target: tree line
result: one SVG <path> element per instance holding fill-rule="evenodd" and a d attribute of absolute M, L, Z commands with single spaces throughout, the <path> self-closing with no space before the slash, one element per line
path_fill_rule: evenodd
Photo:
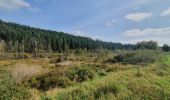
<path fill-rule="evenodd" d="M 14 48 L 21 52 L 22 51 L 28 52 L 32 52 L 36 50 L 38 51 L 45 50 L 45 51 L 62 52 L 68 49 L 86 49 L 91 51 L 95 51 L 97 49 L 102 48 L 111 50 L 122 49 L 129 49 L 133 48 L 133 45 L 124 45 L 120 43 L 105 42 L 98 40 L 94 40 L 90 38 L 77 36 L 71 35 L 63 32 L 59 32 L 48 30 L 40 29 L 14 23 L 0 21 L 0 39 L 5 41 L 5 42 L 7 45 L 8 46 L 6 50 L 8 51 L 12 51 Z"/>
<path fill-rule="evenodd" d="M 93 51 L 93 52 L 99 49 L 115 50 L 122 49 L 126 50 L 145 49 L 156 49 L 159 47 L 158 46 L 157 42 L 153 41 L 145 42 L 147 41 L 140 42 L 135 45 L 129 44 L 114 43 L 110 42 L 106 42 L 98 40 L 96 40 L 86 37 L 76 36 L 68 34 L 67 33 L 54 31 L 37 28 L 34 28 L 29 26 L 17 24 L 18 23 L 5 22 L 1 20 L 0 21 L 0 41 L 1 45 L 0 48 L 5 47 L 5 49 L 2 49 L 6 52 L 12 52 L 16 54 L 16 55 L 20 55 L 22 53 L 33 53 L 33 56 L 37 57 L 37 52 L 41 53 L 48 52 L 46 53 L 55 52 L 59 52 L 61 53 L 66 52 L 69 50 L 76 50 L 80 49 L 82 50 Z M 165 51 L 169 51 L 169 47 L 168 45 L 164 45 L 164 47 L 162 49 Z"/>

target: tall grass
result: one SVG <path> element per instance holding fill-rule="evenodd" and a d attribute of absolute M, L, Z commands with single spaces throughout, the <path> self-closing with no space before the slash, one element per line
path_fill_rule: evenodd
<path fill-rule="evenodd" d="M 58 94 L 55 98 L 57 100 L 98 100 L 103 98 L 104 99 L 117 96 L 117 92 L 118 93 L 120 88 L 118 84 L 106 82 L 103 82 L 103 84 L 97 84 L 95 83 L 91 84 L 93 86 L 90 86 L 90 84 L 85 84 L 87 85 L 81 86 L 81 85 L 77 87 L 74 88 L 74 87 L 67 90 L 63 92 Z"/>

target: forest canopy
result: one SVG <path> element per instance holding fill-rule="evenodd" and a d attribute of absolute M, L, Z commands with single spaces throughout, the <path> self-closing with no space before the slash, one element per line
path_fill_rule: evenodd
<path fill-rule="evenodd" d="M 5 22 L 1 20 L 0 21 L 0 39 L 5 41 L 5 42 L 7 46 L 7 51 L 13 51 L 13 49 L 18 49 L 16 50 L 21 51 L 24 49 L 25 52 L 31 52 L 35 50 L 35 49 L 39 50 L 43 50 L 57 52 L 62 52 L 68 49 L 86 49 L 90 51 L 94 51 L 97 49 L 102 48 L 110 50 L 123 49 L 131 49 L 135 46 L 131 45 L 124 45 L 120 43 L 104 42 L 99 40 L 95 40 L 90 38 L 77 36 L 72 35 L 62 32 L 53 31 L 49 30 L 46 30 L 38 28 L 34 28 L 29 26 L 23 25 L 18 24 L 9 22 Z"/>

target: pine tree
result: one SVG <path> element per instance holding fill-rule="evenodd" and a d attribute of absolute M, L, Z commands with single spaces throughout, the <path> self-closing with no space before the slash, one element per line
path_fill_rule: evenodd
<path fill-rule="evenodd" d="M 32 37 L 34 38 L 31 38 L 30 43 L 31 41 L 31 45 L 32 51 L 31 49 L 33 57 L 36 58 L 37 56 L 37 49 L 38 45 L 37 47 L 38 44 L 36 38 Z"/>
<path fill-rule="evenodd" d="M 24 59 L 25 53 L 25 40 L 23 36 L 23 38 L 21 47 L 22 51 L 22 59 Z"/>
<path fill-rule="evenodd" d="M 15 41 L 14 45 L 15 57 L 15 58 L 19 58 L 19 53 L 18 49 L 19 45 L 18 41 L 19 40 Z"/>
<path fill-rule="evenodd" d="M 162 50 L 166 52 L 170 51 L 170 46 L 169 46 L 166 44 L 164 44 L 162 48 Z"/>
<path fill-rule="evenodd" d="M 5 57 L 5 45 L 6 45 L 4 41 L 2 41 L 4 40 L 0 41 L 0 53 L 2 54 L 2 58 L 4 61 Z"/>

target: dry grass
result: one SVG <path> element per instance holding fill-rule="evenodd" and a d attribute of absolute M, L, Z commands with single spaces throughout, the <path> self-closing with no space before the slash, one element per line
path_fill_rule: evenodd
<path fill-rule="evenodd" d="M 51 97 L 55 97 L 56 95 L 57 94 L 64 91 L 64 89 L 58 88 L 53 88 L 55 89 L 48 90 L 46 93 L 46 95 Z"/>
<path fill-rule="evenodd" d="M 79 66 L 83 63 L 79 61 L 73 61 L 75 62 L 71 61 L 64 61 L 62 62 L 56 63 L 56 66 L 61 66 L 65 67 L 70 66 L 75 66 L 73 65 Z"/>
<path fill-rule="evenodd" d="M 39 74 L 45 72 L 47 72 L 47 69 L 42 68 L 40 65 L 31 65 L 20 63 L 19 64 L 15 64 L 13 67 L 13 68 L 10 69 L 10 71 L 12 75 L 12 76 L 19 85 L 20 83 L 23 79 L 26 79 L 34 75 Z"/>
<path fill-rule="evenodd" d="M 41 95 L 40 91 L 35 89 L 30 89 L 30 91 L 32 98 L 31 96 L 30 100 L 41 100 L 40 94 Z"/>

